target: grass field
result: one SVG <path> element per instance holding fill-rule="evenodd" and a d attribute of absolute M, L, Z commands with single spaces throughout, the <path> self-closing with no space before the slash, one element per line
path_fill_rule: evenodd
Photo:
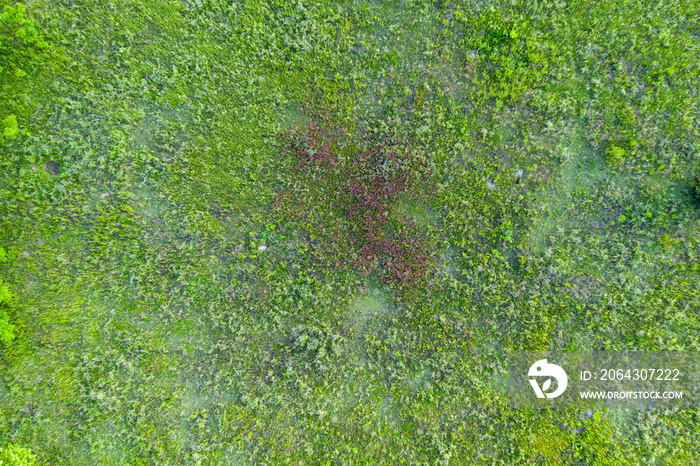
<path fill-rule="evenodd" d="M 700 350 L 700 2 L 694 0 L 630 1 L 327 1 L 323 0 L 163 1 L 32 0 L 0 4 L 0 464 L 25 465 L 284 465 L 469 465 L 473 464 L 688 465 L 700 463 L 698 409 L 581 412 L 513 409 L 498 386 L 506 371 L 506 353 L 517 350 Z"/>

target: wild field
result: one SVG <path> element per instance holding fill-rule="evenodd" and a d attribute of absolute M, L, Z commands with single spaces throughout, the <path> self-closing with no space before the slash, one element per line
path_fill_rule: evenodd
<path fill-rule="evenodd" d="M 700 0 L 503 1 L 191 0 L 0 0 L 0 465 L 700 465 L 699 409 L 565 411 L 512 409 L 501 387 L 507 353 L 518 349 L 700 351 Z"/>

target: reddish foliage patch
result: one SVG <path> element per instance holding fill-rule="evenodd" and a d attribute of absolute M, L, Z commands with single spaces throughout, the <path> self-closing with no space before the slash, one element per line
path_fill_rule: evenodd
<path fill-rule="evenodd" d="M 400 202 L 424 202 L 432 188 L 430 170 L 418 151 L 405 141 L 395 141 L 389 136 L 380 139 L 353 135 L 337 125 L 324 112 L 311 112 L 310 123 L 284 133 L 282 148 L 284 156 L 292 158 L 294 177 L 280 193 L 274 203 L 274 209 L 282 218 L 305 229 L 314 241 L 317 254 L 330 261 L 338 268 L 354 266 L 363 274 L 377 273 L 384 281 L 403 289 L 419 289 L 428 285 L 435 261 L 428 232 L 411 221 L 410 216 L 398 210 Z"/>

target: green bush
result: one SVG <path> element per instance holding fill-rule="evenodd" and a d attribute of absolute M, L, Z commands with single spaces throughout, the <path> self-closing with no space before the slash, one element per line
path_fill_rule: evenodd
<path fill-rule="evenodd" d="M 15 326 L 9 322 L 9 309 L 15 298 L 14 294 L 10 290 L 7 284 L 0 278 L 0 344 L 7 345 L 14 339 L 15 333 L 14 335 Z M 6 259 L 6 254 L 3 248 L 0 245 L 0 262 L 4 262 Z"/>
<path fill-rule="evenodd" d="M 6 283 L 0 283 L 0 343 L 6 345 L 10 343 L 14 338 L 14 333 L 15 327 L 9 321 L 9 315 L 6 308 L 7 308 L 14 297 L 8 287 Z"/>
<path fill-rule="evenodd" d="M 12 6 L 4 5 L 0 17 L 0 73 L 14 70 L 16 77 L 23 77 L 26 73 L 19 67 L 37 56 L 40 50 L 46 48 L 48 44 L 40 36 L 34 23 L 26 14 L 25 6 L 19 2 Z"/>
<path fill-rule="evenodd" d="M 36 464 L 36 458 L 33 454 L 30 449 L 11 444 L 3 448 L 0 448 L 0 466 L 31 466 Z"/>
<path fill-rule="evenodd" d="M 0 135 L 0 141 L 2 138 L 15 139 L 19 133 L 16 116 L 12 114 L 3 119 L 2 133 Z"/>

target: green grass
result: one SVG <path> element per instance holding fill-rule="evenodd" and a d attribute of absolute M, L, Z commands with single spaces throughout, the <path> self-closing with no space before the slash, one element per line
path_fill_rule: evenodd
<path fill-rule="evenodd" d="M 15 114 L 17 124 L 0 143 L 0 274 L 16 299 L 0 310 L 14 329 L 12 342 L 0 341 L 0 459 L 30 450 L 39 464 L 370 464 L 692 464 L 698 461 L 697 410 L 600 411 L 587 420 L 577 412 L 512 410 L 500 388 L 507 351 L 521 349 L 698 350 L 700 205 L 691 188 L 700 171 L 697 93 L 700 34 L 697 1 L 668 1 L 657 7 L 639 2 L 572 2 L 564 8 L 543 2 L 392 1 L 104 2 L 35 0 L 26 9 L 47 44 L 45 52 L 17 56 L 1 55 L 0 121 Z M 436 186 L 422 206 L 405 202 L 397 209 L 432 232 L 437 263 L 432 289 L 412 295 L 352 269 L 330 270 L 315 255 L 316 241 L 275 216 L 271 200 L 292 177 L 292 162 L 281 157 L 280 135 L 311 121 L 300 105 L 309 103 L 332 111 L 333 120 L 352 133 L 410 135 L 430 164 Z M 21 77 L 4 65 L 11 61 L 27 73 Z"/>

